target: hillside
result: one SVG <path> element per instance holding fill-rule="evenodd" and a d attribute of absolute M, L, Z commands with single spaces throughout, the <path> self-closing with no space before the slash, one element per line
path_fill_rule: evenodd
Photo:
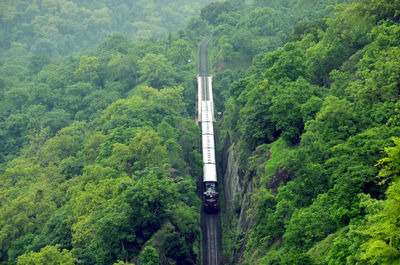
<path fill-rule="evenodd" d="M 194 79 L 197 73 L 197 51 L 196 40 L 204 38 L 205 22 L 190 24 L 178 33 L 171 33 L 158 39 L 133 41 L 120 34 L 112 34 L 94 50 L 60 59 L 39 55 L 24 55 L 4 61 L 0 68 L 0 264 L 130 264 L 140 262 L 156 262 L 182 264 L 195 264 L 199 258 L 200 216 L 200 200 L 196 192 L 202 171 L 202 161 L 200 153 L 200 131 L 193 118 L 196 89 Z"/>
<path fill-rule="evenodd" d="M 376 1 L 362 0 L 332 7 L 334 14 L 322 19 L 309 20 L 296 24 L 279 48 L 254 56 L 250 68 L 244 67 L 237 63 L 235 56 L 239 57 L 245 54 L 238 49 L 232 50 L 231 63 L 222 57 L 216 59 L 215 70 L 218 76 L 230 79 L 240 78 L 231 84 L 224 106 L 225 110 L 220 126 L 223 178 L 226 196 L 225 243 L 224 249 L 233 264 L 398 264 L 400 252 L 397 216 L 399 209 L 395 203 L 398 199 L 399 141 L 400 134 L 398 106 L 400 82 L 399 52 L 400 46 L 399 1 Z M 226 45 L 217 40 L 232 44 L 234 39 L 221 32 L 218 25 L 214 30 L 216 50 L 222 52 Z M 218 67 L 223 63 L 227 70 Z M 236 29 L 240 31 L 240 24 L 236 24 Z M 235 36 L 237 31 L 233 31 L 230 36 Z"/>
<path fill-rule="evenodd" d="M 137 40 L 148 39 L 152 37 L 159 37 L 182 28 L 188 24 L 191 18 L 199 14 L 201 8 L 212 0 L 196 0 L 190 1 L 180 0 L 156 1 L 158 0 L 96 1 L 41 0 L 37 1 L 18 0 L 14 1 L 5 0 L 0 2 L 0 49 L 1 57 L 16 57 L 26 54 L 42 54 L 52 57 L 63 57 L 73 52 L 77 52 L 88 49 L 93 49 L 106 39 L 107 35 L 117 33 L 125 35 L 128 39 Z"/>
<path fill-rule="evenodd" d="M 0 44 L 2 51 L 0 66 L 0 265 L 45 264 L 199 264 L 201 251 L 199 182 L 202 178 L 202 159 L 200 153 L 200 129 L 194 122 L 196 98 L 197 52 L 199 42 L 211 35 L 210 53 L 216 111 L 220 112 L 215 128 L 223 224 L 223 264 L 335 265 L 340 264 L 398 264 L 400 259 L 399 207 L 400 145 L 400 0 L 382 0 L 267 0 L 211 2 L 159 1 L 117 1 L 112 5 L 103 1 L 21 1 L 1 1 Z"/>

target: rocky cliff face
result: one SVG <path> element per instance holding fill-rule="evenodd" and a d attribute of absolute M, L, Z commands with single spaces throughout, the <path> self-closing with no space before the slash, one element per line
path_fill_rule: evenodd
<path fill-rule="evenodd" d="M 249 216 L 248 210 L 253 206 L 250 196 L 256 187 L 256 180 L 251 178 L 249 179 L 245 178 L 245 173 L 239 169 L 239 157 L 235 151 L 235 147 L 230 138 L 228 133 L 225 138 L 221 155 L 222 171 L 222 179 L 224 190 L 224 200 L 223 202 L 225 207 L 223 216 L 224 228 L 233 231 L 241 231 L 238 233 L 231 233 L 231 238 L 228 240 L 232 240 L 236 246 L 231 249 L 225 249 L 226 252 L 233 252 L 228 254 L 234 259 L 231 260 L 239 261 L 242 255 L 247 241 L 247 237 L 249 230 L 252 226 L 253 222 L 253 218 Z"/>
<path fill-rule="evenodd" d="M 221 152 L 222 180 L 223 187 L 221 187 L 223 202 L 222 218 L 224 225 L 224 252 L 230 257 L 232 257 L 232 264 L 241 264 L 246 245 L 254 223 L 254 213 L 252 216 L 252 210 L 257 208 L 256 202 L 252 200 L 252 196 L 260 186 L 260 177 L 265 174 L 265 167 L 268 162 L 272 161 L 272 152 L 269 145 L 261 145 L 251 154 L 252 158 L 252 167 L 248 166 L 243 171 L 240 166 L 240 160 L 235 146 L 228 133 L 224 140 Z M 293 176 L 287 171 L 278 166 L 265 184 L 265 188 L 273 194 L 275 194 L 280 186 L 291 180 Z"/>

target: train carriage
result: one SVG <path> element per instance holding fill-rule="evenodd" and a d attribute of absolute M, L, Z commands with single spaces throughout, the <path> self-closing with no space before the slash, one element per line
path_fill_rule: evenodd
<path fill-rule="evenodd" d="M 218 194 L 218 186 L 216 170 L 215 151 L 214 135 L 213 126 L 213 107 L 211 101 L 201 101 L 201 116 L 202 138 L 202 146 L 204 167 L 203 168 L 203 205 L 205 213 L 216 213 L 219 211 Z"/>
<path fill-rule="evenodd" d="M 203 122 L 201 123 L 202 131 L 202 135 L 208 134 L 213 135 L 214 133 L 213 127 L 213 123 L 211 122 Z"/>

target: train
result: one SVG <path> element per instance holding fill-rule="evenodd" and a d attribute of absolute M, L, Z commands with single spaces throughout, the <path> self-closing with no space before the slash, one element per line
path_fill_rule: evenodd
<path fill-rule="evenodd" d="M 202 100 L 201 103 L 201 117 L 202 139 L 203 168 L 203 208 L 205 213 L 219 213 L 218 187 L 215 153 L 214 134 L 213 123 L 214 119 L 213 110 L 213 102 L 209 100 Z"/>

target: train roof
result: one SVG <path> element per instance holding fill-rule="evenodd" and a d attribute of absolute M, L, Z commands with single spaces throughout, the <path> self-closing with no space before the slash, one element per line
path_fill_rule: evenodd
<path fill-rule="evenodd" d="M 210 148 L 214 149 L 215 148 L 214 141 L 214 136 L 212 135 L 207 134 L 203 134 L 202 137 L 202 145 L 203 149 L 206 148 Z"/>
<path fill-rule="evenodd" d="M 215 164 L 215 150 L 210 148 L 203 148 L 203 160 L 204 164 Z"/>
<path fill-rule="evenodd" d="M 201 115 L 202 122 L 212 122 L 213 120 L 212 114 L 211 111 L 204 111 L 206 112 L 202 112 L 202 117 Z"/>
<path fill-rule="evenodd" d="M 202 132 L 203 136 L 205 134 L 214 134 L 213 125 L 213 123 L 211 122 L 203 122 L 201 124 L 202 128 Z"/>
<path fill-rule="evenodd" d="M 209 110 L 207 111 L 212 111 L 212 101 L 208 101 L 204 100 L 202 102 L 201 110 L 204 111 Z"/>
<path fill-rule="evenodd" d="M 203 167 L 204 174 L 203 175 L 203 181 L 206 182 L 210 181 L 215 182 L 217 182 L 216 168 L 215 164 L 205 164 Z"/>

